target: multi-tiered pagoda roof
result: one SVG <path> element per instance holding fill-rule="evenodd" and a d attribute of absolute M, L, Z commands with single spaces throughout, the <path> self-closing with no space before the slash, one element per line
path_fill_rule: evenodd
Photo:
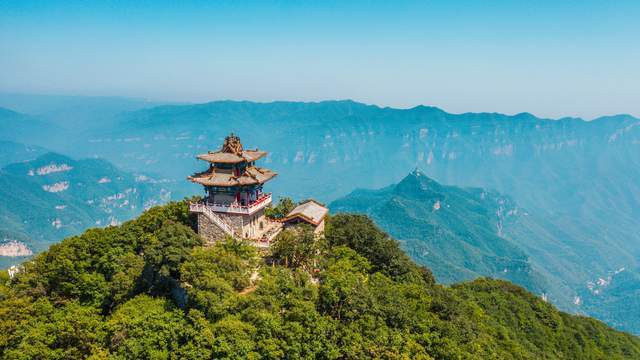
<path fill-rule="evenodd" d="M 255 161 L 267 155 L 267 152 L 258 150 L 244 150 L 239 138 L 233 135 L 229 135 L 225 140 L 222 149 L 218 151 L 211 151 L 205 154 L 198 155 L 197 158 L 211 163 L 208 170 L 193 175 L 187 178 L 191 181 L 206 186 L 215 186 L 226 187 L 260 185 L 268 181 L 277 175 L 272 170 L 255 166 Z"/>

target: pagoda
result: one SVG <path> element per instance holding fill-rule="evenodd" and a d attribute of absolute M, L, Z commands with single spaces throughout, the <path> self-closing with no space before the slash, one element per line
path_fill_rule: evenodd
<path fill-rule="evenodd" d="M 222 148 L 217 151 L 210 151 L 205 154 L 198 155 L 197 158 L 209 163 L 208 169 L 188 177 L 190 181 L 204 186 L 205 194 L 203 201 L 190 204 L 190 212 L 197 214 L 198 222 L 198 233 L 209 242 L 214 242 L 228 236 L 253 240 L 268 246 L 269 241 L 278 233 L 282 226 L 280 223 L 269 221 L 265 216 L 265 208 L 272 203 L 272 194 L 263 192 L 263 185 L 268 181 L 274 178 L 277 174 L 269 169 L 257 167 L 255 162 L 268 154 L 264 151 L 244 149 L 239 137 L 232 134 L 225 138 Z"/>

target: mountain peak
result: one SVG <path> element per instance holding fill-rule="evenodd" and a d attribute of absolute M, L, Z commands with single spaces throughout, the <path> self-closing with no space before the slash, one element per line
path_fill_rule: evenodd
<path fill-rule="evenodd" d="M 418 167 L 413 168 L 415 169 L 407 176 L 416 176 L 414 177 L 426 176 Z"/>
<path fill-rule="evenodd" d="M 425 188 L 434 188 L 441 189 L 442 185 L 435 180 L 429 177 L 424 171 L 417 167 L 408 174 L 400 183 L 405 182 L 412 182 L 424 189 Z"/>
<path fill-rule="evenodd" d="M 397 195 L 420 199 L 431 198 L 443 198 L 442 193 L 443 189 L 442 185 L 426 175 L 423 171 L 416 167 L 413 171 L 412 171 L 395 186 L 394 191 Z"/>

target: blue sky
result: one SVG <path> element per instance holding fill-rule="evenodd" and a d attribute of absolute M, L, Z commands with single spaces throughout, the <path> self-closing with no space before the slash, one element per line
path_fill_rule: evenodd
<path fill-rule="evenodd" d="M 437 106 L 452 112 L 483 111 L 514 113 L 526 111 L 546 117 L 577 116 L 591 118 L 606 114 L 629 113 L 640 117 L 640 1 L 352 1 L 315 2 L 307 1 L 254 2 L 250 1 L 56 1 L 0 1 L 0 91 L 28 93 L 131 96 L 162 100 L 199 102 L 220 99 L 246 99 L 255 101 L 349 99 L 386 106 L 409 107 L 421 104 Z"/>

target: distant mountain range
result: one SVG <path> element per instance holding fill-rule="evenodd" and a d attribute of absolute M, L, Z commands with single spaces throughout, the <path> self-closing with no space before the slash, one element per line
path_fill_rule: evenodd
<path fill-rule="evenodd" d="M 0 141 L 0 168 L 6 165 L 16 162 L 20 162 L 29 160 L 33 160 L 39 156 L 47 152 L 47 150 L 38 146 L 28 145 L 7 141 Z"/>
<path fill-rule="evenodd" d="M 628 308 L 639 287 L 640 225 L 640 120 L 627 115 L 610 116 L 588 121 L 572 118 L 555 120 L 541 119 L 525 112 L 514 116 L 492 113 L 451 114 L 437 108 L 421 106 L 409 109 L 384 108 L 348 101 L 328 101 L 316 103 L 284 102 L 264 103 L 220 101 L 193 105 L 113 105 L 107 115 L 86 113 L 81 121 L 68 122 L 48 109 L 30 112 L 30 117 L 45 123 L 13 122 L 10 129 L 0 120 L 0 139 L 40 146 L 77 158 L 104 158 L 124 170 L 170 180 L 167 187 L 176 198 L 198 193 L 202 190 L 183 179 L 203 166 L 194 159 L 195 154 L 217 147 L 228 132 L 238 133 L 246 147 L 258 147 L 271 152 L 262 165 L 275 169 L 280 175 L 270 188 L 276 195 L 287 195 L 298 199 L 313 197 L 328 202 L 346 195 L 357 188 L 380 188 L 399 181 L 417 165 L 431 178 L 450 185 L 492 189 L 510 198 L 536 218 L 516 217 L 522 225 L 511 229 L 522 234 L 511 239 L 534 261 L 547 261 L 548 268 L 579 287 L 575 290 L 582 302 L 579 308 L 618 327 L 640 332 L 640 319 L 621 315 L 616 309 Z M 525 244 L 517 243 L 517 239 L 536 239 Z M 79 98 L 77 104 L 96 102 Z"/>
<path fill-rule="evenodd" d="M 0 107 L 6 108 L 22 114 L 28 114 L 33 117 L 41 117 L 61 128 L 77 130 L 82 130 L 98 126 L 103 126 L 122 112 L 138 110 L 147 107 L 161 105 L 161 103 L 141 99 L 112 96 L 78 96 L 44 95 L 5 93 L 0 93 Z"/>
<path fill-rule="evenodd" d="M 53 139 L 59 136 L 63 131 L 51 123 L 41 118 L 16 112 L 5 108 L 0 108 L 0 141 L 7 142 L 18 142 L 34 144 L 43 143 L 51 144 L 55 142 Z"/>

